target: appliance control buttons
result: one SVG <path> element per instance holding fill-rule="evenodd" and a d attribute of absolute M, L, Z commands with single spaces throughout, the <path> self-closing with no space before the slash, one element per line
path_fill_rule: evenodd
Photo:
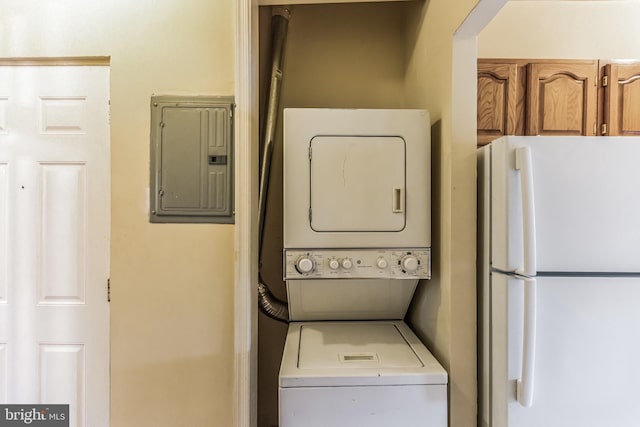
<path fill-rule="evenodd" d="M 419 262 L 416 256 L 408 254 L 401 258 L 401 265 L 403 269 L 404 270 L 408 273 L 412 273 L 416 271 L 418 269 L 419 263 Z"/>
<path fill-rule="evenodd" d="M 307 274 L 313 272 L 315 268 L 315 264 L 313 260 L 310 256 L 304 255 L 298 258 L 296 262 L 295 267 L 298 272 L 302 274 Z"/>
<path fill-rule="evenodd" d="M 426 279 L 430 277 L 430 253 L 429 249 L 411 248 L 379 249 L 344 249 L 322 248 L 316 249 L 303 248 L 285 250 L 285 255 L 283 273 L 285 280 L 329 279 L 405 279 L 409 278 Z"/>
<path fill-rule="evenodd" d="M 376 262 L 377 267 L 381 269 L 384 269 L 388 267 L 388 263 L 386 259 L 382 257 L 379 257 Z"/>

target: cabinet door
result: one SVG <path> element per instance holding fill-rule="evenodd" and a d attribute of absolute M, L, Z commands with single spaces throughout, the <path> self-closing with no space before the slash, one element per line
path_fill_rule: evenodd
<path fill-rule="evenodd" d="M 482 63 L 478 62 L 477 102 L 477 145 L 483 145 L 495 139 L 505 135 L 514 135 L 516 127 L 517 64 Z"/>
<path fill-rule="evenodd" d="M 635 136 L 640 135 L 640 63 L 632 64 L 609 64 L 605 66 L 604 71 L 606 78 L 606 84 L 604 88 L 604 125 L 601 132 L 605 135 L 610 135 Z"/>
<path fill-rule="evenodd" d="M 596 135 L 597 105 L 597 61 L 576 61 L 569 62 L 531 63 L 528 67 L 527 135 Z"/>

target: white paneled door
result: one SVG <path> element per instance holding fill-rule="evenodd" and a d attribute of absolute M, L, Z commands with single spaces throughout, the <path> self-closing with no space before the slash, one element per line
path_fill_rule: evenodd
<path fill-rule="evenodd" d="M 109 310 L 107 287 L 109 272 L 110 165 L 109 134 L 109 66 L 34 66 L 0 65 L 0 403 L 29 404 L 69 404 L 71 427 L 108 427 L 109 409 Z"/>

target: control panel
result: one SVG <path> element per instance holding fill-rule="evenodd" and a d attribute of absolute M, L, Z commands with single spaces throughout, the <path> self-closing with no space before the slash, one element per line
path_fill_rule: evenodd
<path fill-rule="evenodd" d="M 431 268 L 430 249 L 303 249 L 285 250 L 284 263 L 284 279 L 325 279 L 362 278 L 429 279 L 431 274 Z"/>

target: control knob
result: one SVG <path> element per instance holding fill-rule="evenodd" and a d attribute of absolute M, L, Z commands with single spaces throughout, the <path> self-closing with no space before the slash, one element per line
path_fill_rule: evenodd
<path fill-rule="evenodd" d="M 413 273 L 418 269 L 419 263 L 418 259 L 417 257 L 413 255 L 407 254 L 401 260 L 401 265 L 404 271 L 408 273 Z"/>
<path fill-rule="evenodd" d="M 387 260 L 385 258 L 381 257 L 379 257 L 376 262 L 376 264 L 379 269 L 383 269 L 387 268 L 388 264 Z"/>
<path fill-rule="evenodd" d="M 333 258 L 331 258 L 328 263 L 329 266 L 331 270 L 337 270 L 340 266 L 340 264 L 337 259 Z"/>
<path fill-rule="evenodd" d="M 351 269 L 353 265 L 352 260 L 349 258 L 344 258 L 342 261 L 342 267 L 347 270 Z"/>
<path fill-rule="evenodd" d="M 307 274 L 313 272 L 315 268 L 315 263 L 312 257 L 307 255 L 304 255 L 299 257 L 296 261 L 295 267 L 297 271 L 301 274 Z"/>

